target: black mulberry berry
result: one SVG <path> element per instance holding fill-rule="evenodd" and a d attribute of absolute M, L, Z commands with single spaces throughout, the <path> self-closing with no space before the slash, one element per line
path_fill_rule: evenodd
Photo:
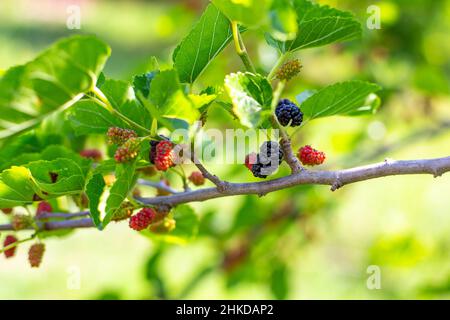
<path fill-rule="evenodd" d="M 282 126 L 286 126 L 290 123 L 290 127 L 300 126 L 303 120 L 303 114 L 295 103 L 287 99 L 281 99 L 278 103 L 275 112 L 277 118 L 279 122 Z"/>
<path fill-rule="evenodd" d="M 262 173 L 263 169 L 264 169 L 262 164 L 258 162 L 254 164 L 253 163 L 251 171 L 254 177 L 263 178 L 267 178 L 268 175 L 265 175 Z"/>
<path fill-rule="evenodd" d="M 266 166 L 272 164 L 276 165 L 277 166 L 281 164 L 284 155 L 278 143 L 273 141 L 266 141 L 261 145 L 260 149 L 260 153 L 259 155 L 261 163 Z"/>

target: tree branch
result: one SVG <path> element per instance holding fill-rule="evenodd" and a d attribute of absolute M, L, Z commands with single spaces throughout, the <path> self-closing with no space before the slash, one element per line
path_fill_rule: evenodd
<path fill-rule="evenodd" d="M 370 165 L 335 171 L 325 171 L 303 170 L 298 173 L 272 180 L 260 182 L 248 183 L 227 183 L 228 187 L 222 192 L 215 188 L 206 188 L 193 191 L 183 192 L 179 192 L 172 195 L 149 198 L 139 198 L 140 201 L 148 205 L 162 206 L 161 205 L 172 207 L 179 204 L 204 201 L 211 199 L 229 196 L 252 194 L 261 195 L 299 185 L 311 184 L 320 185 L 330 185 L 332 192 L 348 184 L 382 177 L 399 175 L 420 174 L 430 174 L 436 177 L 450 171 L 450 157 L 430 159 L 394 161 L 389 159 L 383 162 Z M 37 221 L 38 228 L 44 230 L 49 230 L 94 227 L 91 218 L 81 218 L 83 219 L 70 219 L 58 221 L 51 221 L 47 222 Z M 0 225 L 0 230 L 13 230 L 11 224 Z M 83 212 L 77 214 L 67 215 L 67 218 L 73 218 L 73 215 L 87 214 Z"/>
<path fill-rule="evenodd" d="M 310 184 L 323 185 L 330 185 L 332 192 L 343 186 L 352 183 L 382 177 L 396 175 L 419 174 L 431 174 L 436 177 L 441 175 L 446 172 L 450 171 L 450 157 L 421 160 L 391 161 L 386 161 L 371 165 L 336 171 L 324 171 L 302 170 L 301 172 L 277 179 L 267 181 L 251 183 L 229 183 L 227 188 L 224 192 L 220 192 L 215 188 L 206 188 L 198 190 L 176 194 L 176 195 L 151 198 L 143 198 L 139 200 L 149 205 L 159 205 L 164 204 L 172 206 L 184 203 L 203 201 L 216 198 L 235 195 L 254 194 L 261 195 L 298 185 Z"/>

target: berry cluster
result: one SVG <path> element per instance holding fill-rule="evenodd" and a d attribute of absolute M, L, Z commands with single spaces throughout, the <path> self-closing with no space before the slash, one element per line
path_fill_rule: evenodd
<path fill-rule="evenodd" d="M 41 243 L 37 243 L 32 245 L 29 249 L 28 254 L 28 259 L 31 266 L 32 267 L 39 267 L 42 261 L 43 255 L 45 251 L 45 245 Z"/>
<path fill-rule="evenodd" d="M 12 225 L 14 230 L 16 230 L 16 231 L 25 229 L 32 225 L 32 220 L 30 217 L 30 216 L 22 214 L 15 214 L 12 219 L 11 223 Z"/>
<path fill-rule="evenodd" d="M 205 179 L 202 173 L 198 171 L 193 171 L 195 172 L 192 172 L 188 179 L 196 186 L 199 186 L 204 184 L 205 183 Z"/>
<path fill-rule="evenodd" d="M 261 145 L 259 154 L 252 153 L 248 155 L 245 160 L 245 165 L 252 173 L 256 177 L 265 178 L 269 175 L 273 174 L 278 168 L 282 161 L 284 155 L 278 143 L 273 141 L 266 141 Z"/>
<path fill-rule="evenodd" d="M 309 144 L 305 146 L 300 148 L 297 155 L 299 159 L 302 163 L 304 165 L 311 165 L 309 166 L 319 165 L 323 163 L 326 157 L 325 158 L 325 153 L 312 148 Z"/>
<path fill-rule="evenodd" d="M 300 126 L 303 120 L 303 114 L 300 110 L 298 106 L 293 102 L 288 99 L 281 99 L 278 103 L 275 110 L 275 114 L 277 118 L 279 123 L 283 126 L 291 125 L 289 126 L 293 127 Z"/>
<path fill-rule="evenodd" d="M 138 154 L 140 147 L 140 140 L 137 138 L 131 138 L 128 140 L 122 145 L 117 149 L 114 155 L 114 159 L 119 163 L 129 162 L 130 161 L 138 156 Z"/>
<path fill-rule="evenodd" d="M 146 229 L 152 222 L 156 215 L 156 212 L 151 208 L 143 208 L 135 215 L 130 218 L 129 223 L 130 228 L 135 229 L 133 230 L 140 231 Z"/>
<path fill-rule="evenodd" d="M 102 156 L 101 152 L 97 149 L 87 149 L 80 151 L 79 155 L 85 158 L 91 159 L 97 162 L 102 160 Z"/>
<path fill-rule="evenodd" d="M 174 166 L 174 155 L 173 148 L 174 146 L 172 142 L 164 140 L 155 144 L 155 143 L 151 141 L 150 159 L 150 162 L 154 163 L 157 170 L 161 171 L 165 171 L 170 168 Z"/>
<path fill-rule="evenodd" d="M 137 135 L 135 131 L 129 129 L 125 129 L 117 127 L 110 127 L 108 130 L 107 135 L 109 144 L 115 144 L 119 146 L 120 146 L 130 139 L 133 138 L 137 138 Z"/>
<path fill-rule="evenodd" d="M 13 244 L 19 240 L 14 236 L 12 235 L 8 235 L 5 239 L 3 245 L 4 249 L 5 248 Z M 15 245 L 14 247 L 11 248 L 4 251 L 4 254 L 6 258 L 10 258 L 14 256 L 16 249 Z"/>
<path fill-rule="evenodd" d="M 298 59 L 294 59 L 294 60 L 289 61 L 282 65 L 277 72 L 276 77 L 276 78 L 280 80 L 284 80 L 288 81 L 297 75 L 300 71 L 302 67 L 299 60 Z"/>
<path fill-rule="evenodd" d="M 53 211 L 51 204 L 45 201 L 43 201 L 39 203 L 37 208 L 36 211 L 36 216 L 39 216 L 44 213 L 49 213 Z"/>

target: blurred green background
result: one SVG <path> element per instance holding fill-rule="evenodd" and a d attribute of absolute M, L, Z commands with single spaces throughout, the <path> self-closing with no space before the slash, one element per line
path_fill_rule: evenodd
<path fill-rule="evenodd" d="M 364 298 L 373 299 L 450 298 L 450 174 L 435 179 L 430 176 L 391 177 L 350 185 L 333 193 L 325 186 L 303 186 L 267 195 L 262 198 L 248 196 L 220 199 L 193 205 L 200 219 L 200 227 L 196 238 L 184 244 L 156 242 L 130 231 L 126 223 L 113 224 L 105 231 L 79 230 L 62 239 L 54 238 L 46 240 L 47 250 L 41 269 L 29 269 L 25 248 L 18 248 L 18 258 L 10 260 L 0 259 L 0 299 L 157 299 L 161 298 L 244 299 L 313 299 Z M 381 8 L 381 30 L 364 30 L 363 40 L 302 51 L 298 56 L 304 66 L 301 75 L 289 84 L 285 97 L 293 99 L 301 91 L 351 79 L 364 79 L 383 85 L 381 110 L 374 117 L 350 118 L 337 117 L 314 121 L 295 137 L 294 147 L 310 144 L 328 153 L 325 168 L 337 169 L 379 161 L 386 158 L 407 159 L 449 156 L 450 145 L 450 0 L 401 0 L 393 1 L 331 0 L 318 2 L 353 11 L 365 27 L 368 6 L 374 4 Z M 104 71 L 108 77 L 130 80 L 134 74 L 145 72 L 152 55 L 156 55 L 162 65 L 170 65 L 170 55 L 177 43 L 188 31 L 205 6 L 207 1 L 184 1 L 2 0 L 0 6 L 0 70 L 26 62 L 57 39 L 76 33 L 93 33 L 111 45 L 113 53 Z M 225 74 L 242 69 L 241 63 L 230 47 L 215 60 L 198 81 L 197 87 L 222 83 Z M 250 54 L 262 70 L 268 71 L 276 59 L 276 52 L 264 43 L 262 34 L 251 30 L 243 35 Z M 210 168 L 229 181 L 254 181 L 242 165 Z M 239 125 L 216 104 L 210 114 L 209 127 L 233 128 Z M 67 30 L 67 7 L 75 4 L 81 7 L 81 30 Z M 372 290 L 367 287 L 368 269 L 373 264 L 381 269 L 381 288 Z M 289 173 L 284 167 L 277 175 Z"/>

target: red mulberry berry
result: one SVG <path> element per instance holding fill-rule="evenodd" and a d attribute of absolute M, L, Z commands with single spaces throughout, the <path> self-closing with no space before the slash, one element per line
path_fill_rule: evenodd
<path fill-rule="evenodd" d="M 130 218 L 129 224 L 130 228 L 135 229 L 133 230 L 140 231 L 146 229 L 151 223 L 154 218 L 155 218 L 156 214 L 154 210 L 150 208 L 143 208 L 135 215 Z"/>
<path fill-rule="evenodd" d="M 245 157 L 245 165 L 251 172 L 252 168 L 253 164 L 255 164 L 257 161 L 257 154 L 253 152 L 249 154 Z"/>
<path fill-rule="evenodd" d="M 130 161 L 138 156 L 138 154 L 140 147 L 140 143 L 139 139 L 136 138 L 132 138 L 127 141 L 120 147 L 116 150 L 114 157 L 116 161 L 117 162 L 122 163 Z"/>
<path fill-rule="evenodd" d="M 3 213 L 7 215 L 11 213 L 12 213 L 13 209 L 11 208 L 2 208 L 4 209 L 0 209 Z"/>
<path fill-rule="evenodd" d="M 45 245 L 41 243 L 37 243 L 32 245 L 29 249 L 28 254 L 28 259 L 31 266 L 32 267 L 39 267 L 42 261 L 43 256 L 45 251 Z"/>
<path fill-rule="evenodd" d="M 324 152 L 322 152 L 312 148 L 309 144 L 305 146 L 300 148 L 297 155 L 302 164 L 311 166 L 318 165 L 322 164 L 326 158 Z"/>
<path fill-rule="evenodd" d="M 102 156 L 101 152 L 97 149 L 86 149 L 81 151 L 80 152 L 80 156 L 91 159 L 98 162 L 102 160 Z"/>
<path fill-rule="evenodd" d="M 18 214 L 14 215 L 11 222 L 14 230 L 16 230 L 16 231 L 25 229 L 30 226 L 31 226 L 31 219 L 29 216 L 21 214 Z"/>
<path fill-rule="evenodd" d="M 49 213 L 53 211 L 51 204 L 45 201 L 43 201 L 39 203 L 36 211 L 36 216 L 39 216 L 44 213 Z"/>
<path fill-rule="evenodd" d="M 10 245 L 18 241 L 18 240 L 16 237 L 12 235 L 9 235 L 5 238 L 3 246 L 5 248 Z M 6 258 L 10 258 L 14 256 L 16 250 L 16 246 L 14 246 L 14 247 L 4 251 L 5 256 Z"/>
<path fill-rule="evenodd" d="M 169 141 L 160 141 L 156 147 L 155 163 L 156 169 L 161 171 L 165 171 L 174 165 L 173 158 L 174 160 L 173 149 L 173 144 Z"/>
<path fill-rule="evenodd" d="M 109 128 L 107 133 L 108 141 L 109 144 L 115 144 L 119 146 L 120 146 L 130 139 L 132 138 L 136 138 L 137 136 L 136 132 L 132 130 L 128 129 L 125 129 L 117 127 L 112 127 L 110 128 Z"/>
<path fill-rule="evenodd" d="M 281 80 L 286 80 L 288 81 L 299 73 L 302 67 L 298 59 L 296 59 L 287 62 L 281 66 L 279 70 L 277 72 L 276 77 Z"/>
<path fill-rule="evenodd" d="M 196 172 L 192 172 L 188 179 L 196 186 L 199 186 L 204 184 L 205 183 L 205 179 L 202 173 L 198 171 L 194 171 Z"/>

